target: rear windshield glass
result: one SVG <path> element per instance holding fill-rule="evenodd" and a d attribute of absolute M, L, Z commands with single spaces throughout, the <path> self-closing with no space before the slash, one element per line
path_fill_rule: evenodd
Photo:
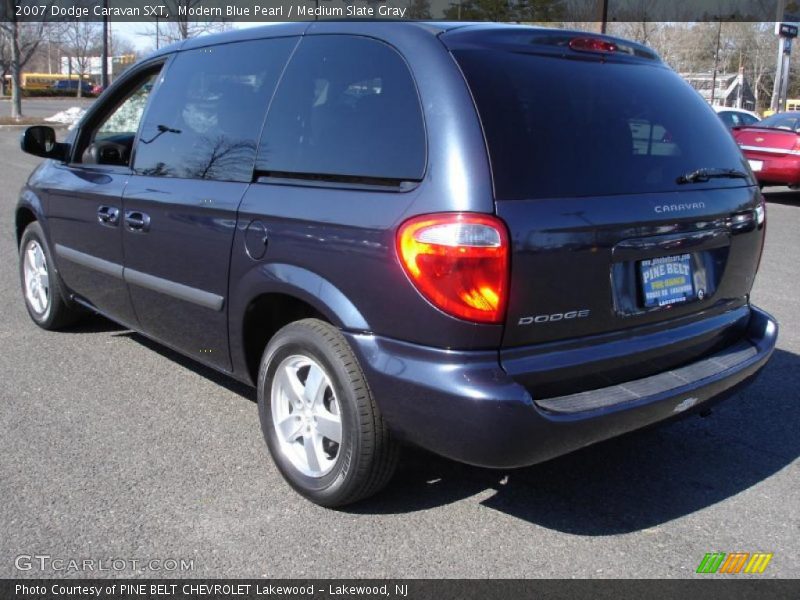
<path fill-rule="evenodd" d="M 676 181 L 679 176 L 702 168 L 726 168 L 748 171 L 740 152 L 727 129 L 699 95 L 673 72 L 661 66 L 577 60 L 485 49 L 454 50 L 454 55 L 463 70 L 478 107 L 490 153 L 497 199 L 552 198 L 656 192 L 687 189 Z M 709 182 L 692 184 L 692 188 L 748 185 L 745 179 L 714 179 Z"/>
<path fill-rule="evenodd" d="M 800 116 L 788 114 L 775 114 L 757 123 L 757 127 L 762 127 L 782 129 L 790 130 L 794 131 L 800 128 Z"/>

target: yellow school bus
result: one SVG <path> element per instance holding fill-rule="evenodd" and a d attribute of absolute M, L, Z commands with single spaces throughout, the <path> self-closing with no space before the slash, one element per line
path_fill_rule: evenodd
<path fill-rule="evenodd" d="M 24 72 L 20 75 L 21 81 L 21 88 L 26 90 L 45 89 L 49 88 L 57 82 L 63 80 L 79 80 L 78 74 L 67 75 L 69 74 Z M 6 84 L 10 88 L 12 76 L 6 74 Z M 88 80 L 89 76 L 84 74 L 84 80 Z"/>
<path fill-rule="evenodd" d="M 786 99 L 786 111 L 800 111 L 800 99 Z M 768 109 L 763 112 L 763 116 L 767 117 L 775 113 L 775 111 Z"/>

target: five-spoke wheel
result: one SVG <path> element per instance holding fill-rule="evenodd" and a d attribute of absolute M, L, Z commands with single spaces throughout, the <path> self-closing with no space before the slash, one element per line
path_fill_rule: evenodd
<path fill-rule="evenodd" d="M 319 477 L 328 473 L 335 465 L 342 439 L 342 425 L 339 404 L 329 377 L 321 366 L 312 358 L 302 355 L 291 355 L 281 362 L 272 381 L 271 398 L 273 424 L 278 434 L 281 451 L 301 473 L 313 477 Z"/>
<path fill-rule="evenodd" d="M 50 290 L 48 267 L 46 258 L 43 249 L 37 240 L 31 239 L 22 251 L 24 290 L 26 300 L 30 306 L 36 313 L 44 315 L 50 306 L 49 298 Z"/>
<path fill-rule="evenodd" d="M 343 334 L 333 325 L 317 319 L 305 319 L 288 324 L 274 335 L 263 354 L 258 380 L 258 398 L 261 426 L 272 457 L 285 479 L 299 492 L 317 504 L 330 507 L 348 504 L 373 494 L 382 488 L 392 476 L 398 459 L 398 445 L 391 437 L 370 391 L 357 359 Z"/>
<path fill-rule="evenodd" d="M 67 301 L 62 285 L 43 231 L 38 222 L 34 221 L 27 226 L 20 239 L 19 268 L 23 295 L 28 313 L 36 324 L 45 329 L 57 329 L 72 323 L 83 315 L 83 311 Z"/>

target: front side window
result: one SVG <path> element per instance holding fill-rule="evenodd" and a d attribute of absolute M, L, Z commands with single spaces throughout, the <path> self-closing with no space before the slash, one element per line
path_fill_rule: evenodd
<path fill-rule="evenodd" d="M 272 94 L 290 52 L 296 42 L 296 38 L 278 38 L 243 42 L 201 48 L 180 53 L 169 68 L 145 120 L 137 147 L 134 168 L 141 175 L 234 181 L 251 181 L 258 137 Z"/>
<path fill-rule="evenodd" d="M 256 169 L 269 175 L 364 178 L 407 181 L 422 179 L 425 167 L 425 135 L 421 109 L 415 85 L 405 61 L 394 49 L 384 43 L 368 38 L 340 35 L 308 36 L 301 43 L 286 70 L 265 123 Z"/>
<path fill-rule="evenodd" d="M 161 66 L 147 70 L 134 80 L 123 95 L 109 106 L 99 118 L 94 120 L 94 126 L 90 125 L 88 133 L 83 136 L 84 141 L 81 145 L 80 162 L 87 164 L 94 164 L 128 166 L 130 161 L 134 142 L 155 81 L 162 67 Z"/>
<path fill-rule="evenodd" d="M 158 73 L 151 73 L 135 89 L 101 124 L 95 133 L 94 140 L 99 140 L 111 138 L 118 136 L 133 136 L 137 132 L 156 77 Z"/>

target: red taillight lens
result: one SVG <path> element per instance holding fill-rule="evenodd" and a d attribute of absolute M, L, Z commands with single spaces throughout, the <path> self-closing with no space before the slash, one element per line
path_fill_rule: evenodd
<path fill-rule="evenodd" d="M 616 44 L 599 38 L 574 38 L 569 43 L 570 49 L 577 51 L 590 52 L 611 53 L 616 52 L 618 48 Z"/>
<path fill-rule="evenodd" d="M 437 307 L 449 314 L 466 320 L 489 323 L 498 323 L 503 319 L 508 285 L 509 242 L 505 226 L 499 219 L 491 216 L 466 213 L 443 213 L 415 217 L 404 223 L 397 232 L 397 250 L 401 263 L 410 279 L 421 293 Z"/>

